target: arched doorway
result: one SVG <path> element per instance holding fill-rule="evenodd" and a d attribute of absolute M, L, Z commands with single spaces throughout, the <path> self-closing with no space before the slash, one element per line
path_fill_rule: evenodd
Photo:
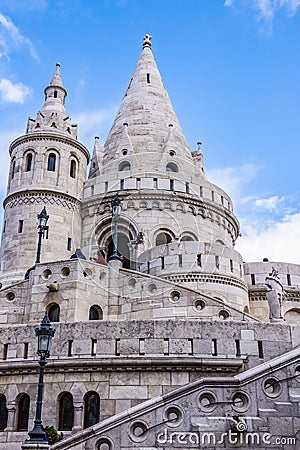
<path fill-rule="evenodd" d="M 130 262 L 131 258 L 129 245 L 130 241 L 130 238 L 128 234 L 124 234 L 124 232 L 120 232 L 119 234 L 118 232 L 117 252 L 119 257 L 121 258 L 123 267 L 126 268 L 130 269 Z M 111 238 L 110 236 L 107 247 L 108 248 L 107 255 L 107 259 L 108 261 L 110 257 L 113 253 L 114 248 L 112 236 Z"/>

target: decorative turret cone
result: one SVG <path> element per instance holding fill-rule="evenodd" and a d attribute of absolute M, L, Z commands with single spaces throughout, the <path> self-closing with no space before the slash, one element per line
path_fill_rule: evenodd
<path fill-rule="evenodd" d="M 161 157 L 164 151 L 168 153 L 169 149 L 165 142 L 170 132 L 168 124 L 172 124 L 172 144 L 176 149 L 177 158 L 190 163 L 192 159 L 190 150 L 183 133 L 153 56 L 151 48 L 151 37 L 147 34 L 144 39 L 142 52 L 138 61 L 130 82 L 104 146 L 105 150 L 103 165 L 110 164 L 121 151 L 124 144 L 124 123 L 127 124 L 127 131 L 138 165 L 141 165 L 141 157 L 143 167 L 147 159 L 153 167 L 148 168 L 165 171 L 165 159 Z M 152 161 L 148 155 L 151 154 Z"/>

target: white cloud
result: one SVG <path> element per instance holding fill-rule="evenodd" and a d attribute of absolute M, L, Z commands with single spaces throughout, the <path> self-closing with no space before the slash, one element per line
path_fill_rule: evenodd
<path fill-rule="evenodd" d="M 91 111 L 90 110 L 78 112 L 73 114 L 73 121 L 77 122 L 79 125 L 80 140 L 84 141 L 88 140 L 91 141 L 97 135 L 101 138 L 106 137 L 115 115 L 117 110 L 117 106 L 113 104 L 113 106 L 97 110 Z"/>
<path fill-rule="evenodd" d="M 244 231 L 245 235 L 238 239 L 235 249 L 241 253 L 245 261 L 261 261 L 265 256 L 271 261 L 276 261 L 296 263 L 300 264 L 299 240 L 300 242 L 300 213 L 295 214 L 285 216 L 282 220 L 267 227 L 262 231 L 259 232 L 251 226 L 245 227 Z"/>
<path fill-rule="evenodd" d="M 256 207 L 260 207 L 269 211 L 271 211 L 277 209 L 284 201 L 285 200 L 284 197 L 272 196 L 268 198 L 263 198 L 255 200 L 254 205 Z"/>
<path fill-rule="evenodd" d="M 244 186 L 252 180 L 256 175 L 261 168 L 260 166 L 256 166 L 252 164 L 245 164 L 238 167 L 216 168 L 207 171 L 207 175 L 210 180 L 214 183 L 221 187 L 232 197 L 233 201 L 237 204 L 245 203 Z M 249 197 L 247 197 L 248 202 Z"/>
<path fill-rule="evenodd" d="M 14 84 L 8 79 L 0 79 L 0 98 L 2 102 L 23 103 L 24 103 L 25 99 L 30 96 L 31 91 L 30 88 L 22 83 L 18 83 Z"/>
<path fill-rule="evenodd" d="M 246 4 L 247 5 L 255 8 L 258 13 L 258 19 L 263 21 L 272 22 L 276 14 L 282 9 L 286 9 L 289 16 L 295 15 L 300 5 L 300 0 L 250 0 L 245 3 L 242 3 L 241 0 L 225 0 L 224 6 L 228 7 L 232 7 L 235 1 L 235 5 L 241 4 L 242 5 Z"/>
<path fill-rule="evenodd" d="M 6 56 L 9 60 L 10 58 L 9 56 L 11 51 L 15 48 L 25 47 L 29 50 L 30 54 L 33 58 L 37 58 L 37 54 L 34 49 L 32 42 L 25 36 L 21 34 L 19 30 L 9 17 L 4 15 L 0 12 L 0 57 Z"/>

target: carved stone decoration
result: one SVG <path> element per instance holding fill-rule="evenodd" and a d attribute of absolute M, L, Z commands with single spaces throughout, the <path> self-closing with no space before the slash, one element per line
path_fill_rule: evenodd
<path fill-rule="evenodd" d="M 283 287 L 281 283 L 278 275 L 278 271 L 273 267 L 271 273 L 266 277 L 265 281 L 266 289 L 267 289 L 266 296 L 268 302 L 269 308 L 269 317 L 271 322 L 279 322 L 283 321 L 282 312 Z"/>

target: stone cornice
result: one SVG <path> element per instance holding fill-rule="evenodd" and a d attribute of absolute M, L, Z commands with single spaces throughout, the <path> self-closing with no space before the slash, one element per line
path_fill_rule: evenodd
<path fill-rule="evenodd" d="M 236 358 L 222 357 L 212 357 L 204 356 L 200 358 L 190 357 L 170 357 L 166 356 L 162 357 L 114 357 L 110 356 L 105 358 L 99 357 L 84 358 L 50 359 L 47 361 L 46 374 L 59 373 L 73 373 L 117 370 L 126 371 L 156 371 L 185 371 L 226 372 L 237 372 L 247 360 L 247 356 L 245 355 Z M 0 362 L 0 377 L 9 375 L 39 373 L 39 368 L 37 360 L 17 360 Z"/>
<path fill-rule="evenodd" d="M 238 220 L 233 213 L 222 206 L 205 198 L 192 196 L 188 194 L 178 193 L 175 194 L 168 191 L 144 190 L 146 191 L 137 190 L 139 191 L 123 191 L 118 193 L 123 203 L 123 209 L 125 212 L 127 208 L 126 201 L 154 201 L 178 203 L 181 203 L 196 209 L 192 214 L 201 216 L 205 218 L 209 212 L 220 216 L 230 223 L 234 231 L 233 239 L 236 240 L 240 233 L 240 226 Z M 102 215 L 106 210 L 107 204 L 110 207 L 111 202 L 115 195 L 115 192 L 106 192 L 108 193 L 91 198 L 83 199 L 82 204 L 84 209 L 97 206 L 97 212 Z M 176 212 L 176 206 L 170 209 Z M 150 203 L 147 209 L 151 209 Z M 101 200 L 99 201 L 99 196 Z"/>
<path fill-rule="evenodd" d="M 182 282 L 193 282 L 198 281 L 206 283 L 215 283 L 219 284 L 230 285 L 244 290 L 248 293 L 248 287 L 246 283 L 242 280 L 234 277 L 221 274 L 222 275 L 200 272 L 202 273 L 190 271 L 188 273 L 184 274 L 175 273 L 175 274 L 170 273 L 162 274 L 160 278 L 167 279 L 178 284 Z"/>
<path fill-rule="evenodd" d="M 81 143 L 67 134 L 65 135 L 54 131 L 46 130 L 27 134 L 21 136 L 17 138 L 10 144 L 9 148 L 9 152 L 10 156 L 15 147 L 22 144 L 26 142 L 38 141 L 38 140 L 42 141 L 47 139 L 51 141 L 61 142 L 76 148 L 82 152 L 86 158 L 88 164 L 90 159 L 90 154 L 87 148 Z"/>
<path fill-rule="evenodd" d="M 14 200 L 31 197 L 32 198 L 36 197 L 41 196 L 45 198 L 59 198 L 66 201 L 70 202 L 79 208 L 80 206 L 80 200 L 77 198 L 68 194 L 51 190 L 41 189 L 35 189 L 31 190 L 27 189 L 28 190 L 21 190 L 10 194 L 4 199 L 3 204 L 4 209 L 8 204 Z"/>

